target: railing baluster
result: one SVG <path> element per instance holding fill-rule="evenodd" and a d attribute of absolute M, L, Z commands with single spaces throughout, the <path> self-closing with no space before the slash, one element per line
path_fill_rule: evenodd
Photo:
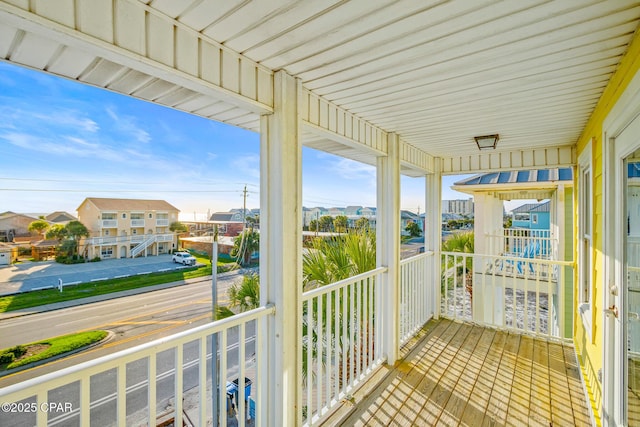
<path fill-rule="evenodd" d="M 317 380 L 316 392 L 317 394 L 316 398 L 317 402 L 316 405 L 318 416 L 322 414 L 323 402 L 322 396 L 323 390 L 323 360 L 324 352 L 325 346 L 323 342 L 324 338 L 324 328 L 325 322 L 323 316 L 324 315 L 323 308 L 323 295 L 317 297 L 318 303 L 318 307 L 317 311 L 318 315 L 317 324 L 317 369 L 318 371 L 316 376 Z"/>
<path fill-rule="evenodd" d="M 148 357 L 148 371 L 147 375 L 148 381 L 148 391 L 147 389 L 148 397 L 149 425 L 155 425 L 157 418 L 157 407 L 156 409 L 157 401 L 157 355 L 153 354 Z"/>
<path fill-rule="evenodd" d="M 220 354 L 219 371 L 218 409 L 220 414 L 219 419 L 219 425 L 222 427 L 227 427 L 227 419 L 229 408 L 229 404 L 227 398 L 226 388 L 227 376 L 227 329 L 219 333 L 218 341 Z"/>
<path fill-rule="evenodd" d="M 200 425 L 206 425 L 207 420 L 206 416 L 208 403 L 207 396 L 207 339 L 205 335 L 198 340 L 199 346 L 199 358 L 198 362 L 199 376 L 199 421 Z M 211 355 L 213 359 L 216 355 Z M 154 371 L 155 369 L 155 362 L 154 364 Z M 154 406 L 155 408 L 155 401 Z"/>
<path fill-rule="evenodd" d="M 80 415 L 79 413 L 80 420 L 79 425 L 83 426 L 90 425 L 90 414 L 91 410 L 90 405 L 90 376 L 86 376 L 80 379 Z"/>
<path fill-rule="evenodd" d="M 121 427 L 126 427 L 126 374 L 127 364 L 125 363 L 117 368 L 117 382 L 116 386 L 117 388 L 117 424 Z"/>
<path fill-rule="evenodd" d="M 312 398 L 313 384 L 313 365 L 312 356 L 314 348 L 313 339 L 313 329 L 314 325 L 313 318 L 313 305 L 314 299 L 311 299 L 306 302 L 307 308 L 306 312 L 307 334 L 306 338 L 307 342 L 306 351 L 306 361 L 307 367 L 306 384 L 307 388 L 306 405 L 307 406 L 306 421 L 308 425 L 312 425 L 313 415 L 313 402 Z"/>
<path fill-rule="evenodd" d="M 178 345 L 175 349 L 175 394 L 174 393 L 175 420 L 182 424 L 183 404 L 183 355 L 184 357 L 183 345 Z"/>
<path fill-rule="evenodd" d="M 325 371 L 326 371 L 326 386 L 325 407 L 329 407 L 331 400 L 332 370 L 333 362 L 332 350 L 334 346 L 334 338 L 332 324 L 333 320 L 331 314 L 332 300 L 333 292 L 327 292 L 326 314 L 327 334 L 326 340 L 327 340 Z"/>
<path fill-rule="evenodd" d="M 247 410 L 245 402 L 246 398 L 245 393 L 245 382 L 246 370 L 245 364 L 246 360 L 245 349 L 246 324 L 242 324 L 238 326 L 239 330 L 238 347 L 238 363 L 239 367 L 238 388 L 238 401 L 236 402 L 238 406 L 238 419 L 239 427 L 244 427 L 246 420 Z"/>

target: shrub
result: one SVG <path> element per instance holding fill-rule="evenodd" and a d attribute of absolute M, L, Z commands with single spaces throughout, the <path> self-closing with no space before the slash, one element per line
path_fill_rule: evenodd
<path fill-rule="evenodd" d="M 98 256 L 96 256 L 90 260 L 88 261 L 91 262 L 100 262 L 101 260 L 102 259 Z"/>
<path fill-rule="evenodd" d="M 0 354 L 0 364 L 7 364 L 11 363 L 16 359 L 23 355 L 27 352 L 27 348 L 22 345 L 17 345 L 17 346 L 7 349 L 4 353 Z"/>
<path fill-rule="evenodd" d="M 0 364 L 7 364 L 12 363 L 15 359 L 15 355 L 12 353 L 8 352 L 6 353 L 0 354 Z"/>

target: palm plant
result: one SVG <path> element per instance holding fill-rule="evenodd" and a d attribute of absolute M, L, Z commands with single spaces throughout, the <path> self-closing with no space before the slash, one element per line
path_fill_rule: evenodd
<path fill-rule="evenodd" d="M 376 249 L 375 234 L 363 230 L 330 239 L 316 239 L 313 243 L 311 249 L 303 255 L 303 285 L 305 290 L 325 286 L 376 268 Z M 352 307 L 351 295 L 335 291 L 334 302 L 329 307 L 330 315 L 318 317 L 318 301 L 314 300 L 303 307 L 303 318 L 307 319 L 310 312 L 315 326 L 311 332 L 311 343 L 309 343 L 307 321 L 303 322 L 303 377 L 307 382 L 308 372 L 307 362 L 308 344 L 312 344 L 311 355 L 313 360 L 318 360 L 317 347 L 318 329 L 335 331 L 355 329 L 354 336 L 359 337 L 366 331 L 370 330 L 373 325 L 365 324 L 355 325 L 351 324 L 351 312 L 343 319 L 341 307 Z M 367 349 L 357 347 L 356 342 L 345 342 L 342 334 L 334 334 L 331 342 L 326 342 L 328 334 L 323 334 L 324 345 L 328 345 L 337 348 L 346 348 L 350 354 L 357 352 L 362 355 Z M 363 301 L 359 290 L 354 290 L 352 295 L 355 300 Z M 327 299 L 325 294 L 322 300 L 322 306 L 327 308 Z M 320 358 L 323 365 L 330 361 Z M 372 313 L 373 307 L 369 307 L 368 312 Z M 349 369 L 352 368 L 347 358 Z M 362 319 L 362 323 L 368 320 Z M 340 375 L 341 381 L 344 375 Z"/>
<path fill-rule="evenodd" d="M 228 292 L 231 308 L 237 308 L 242 312 L 257 308 L 260 306 L 260 291 L 259 278 L 258 274 L 252 273 L 245 276 L 240 284 L 236 284 L 232 285 Z"/>
<path fill-rule="evenodd" d="M 445 252 L 474 253 L 474 232 L 465 232 L 463 233 L 455 233 L 442 243 L 442 251 Z M 473 258 L 470 256 L 462 258 L 464 260 L 461 264 L 458 257 L 446 257 L 447 261 L 443 266 L 442 270 L 444 275 L 445 273 L 452 268 L 457 268 L 460 273 L 460 276 L 465 278 L 465 286 L 470 295 L 472 295 Z"/>

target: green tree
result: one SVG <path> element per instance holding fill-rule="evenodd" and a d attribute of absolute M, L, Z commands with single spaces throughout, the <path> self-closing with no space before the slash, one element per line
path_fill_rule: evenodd
<path fill-rule="evenodd" d="M 309 226 L 309 230 L 312 231 L 318 231 L 319 227 L 318 221 L 314 219 L 310 221 Z"/>
<path fill-rule="evenodd" d="M 356 229 L 359 230 L 364 231 L 369 230 L 369 226 L 370 226 L 369 220 L 365 217 L 360 217 L 355 223 Z"/>
<path fill-rule="evenodd" d="M 82 237 L 89 237 L 90 234 L 86 226 L 80 222 L 76 220 L 73 221 L 71 221 L 65 225 L 66 235 L 69 239 L 72 239 L 75 243 L 75 247 L 73 252 L 76 256 L 78 253 L 79 243 Z"/>
<path fill-rule="evenodd" d="M 333 227 L 333 219 L 330 215 L 326 215 L 321 217 L 320 217 L 318 225 L 319 226 L 319 230 L 322 231 L 327 232 L 332 231 Z"/>
<path fill-rule="evenodd" d="M 422 232 L 418 224 L 414 222 L 410 222 L 406 225 L 405 229 L 410 235 L 412 237 L 418 237 L 422 235 Z"/>
<path fill-rule="evenodd" d="M 67 237 L 67 231 L 65 227 L 61 224 L 54 224 L 46 231 L 45 236 L 46 239 L 53 239 L 58 241 L 59 243 Z"/>
<path fill-rule="evenodd" d="M 258 274 L 252 273 L 245 276 L 240 284 L 233 284 L 228 291 L 229 301 L 232 308 L 237 308 L 242 312 L 257 308 L 260 306 L 260 287 Z"/>
<path fill-rule="evenodd" d="M 472 294 L 473 257 L 455 256 L 447 256 L 443 261 L 443 266 L 442 270 L 445 275 L 454 268 L 459 272 L 458 277 L 464 277 L 465 281 L 465 286 L 468 292 Z M 455 233 L 443 242 L 441 247 L 443 252 L 450 252 L 474 254 L 474 232 L 463 232 L 461 233 Z"/>
<path fill-rule="evenodd" d="M 312 248 L 303 255 L 303 282 L 304 290 L 325 286 L 376 268 L 376 241 L 374 232 L 359 231 L 327 239 L 314 239 Z M 303 377 L 308 381 L 307 353 L 309 344 L 312 345 L 312 359 L 318 360 L 317 348 L 318 328 L 328 328 L 330 322 L 333 331 L 355 328 L 354 334 L 359 335 L 371 330 L 372 326 L 368 323 L 368 319 L 359 319 L 362 323 L 352 325 L 350 314 L 343 318 L 341 306 L 351 307 L 350 295 L 343 293 L 338 293 L 336 297 L 340 301 L 334 301 L 329 309 L 332 313 L 328 316 L 322 316 L 321 321 L 317 317 L 317 308 L 307 304 L 303 305 L 304 318 L 307 319 L 306 313 L 311 310 L 315 327 L 311 334 L 311 342 L 309 342 L 308 325 L 306 321 L 302 324 L 303 346 Z M 357 344 L 349 341 L 348 337 L 339 334 L 332 338 L 335 342 L 326 342 L 325 345 L 349 349 L 348 352 L 365 352 L 369 350 L 362 348 L 356 348 Z M 354 290 L 356 300 L 361 299 L 360 290 Z M 350 359 L 347 355 L 347 363 L 351 363 Z M 374 307 L 369 307 L 371 314 Z"/>
<path fill-rule="evenodd" d="M 231 251 L 231 256 L 235 257 L 244 267 L 249 264 L 252 252 L 259 250 L 259 233 L 252 229 L 246 229 L 234 239 L 234 246 Z"/>
<path fill-rule="evenodd" d="M 189 231 L 189 229 L 187 225 L 181 222 L 177 221 L 170 223 L 169 230 L 172 232 L 180 233 L 181 232 L 185 232 Z"/>
<path fill-rule="evenodd" d="M 256 215 L 252 216 L 247 216 L 246 218 L 247 224 L 248 224 L 250 228 L 255 228 L 258 224 L 259 226 L 259 215 Z"/>
<path fill-rule="evenodd" d="M 38 219 L 38 220 L 31 222 L 28 227 L 28 231 L 32 232 L 36 232 L 38 234 L 42 236 L 49 227 L 50 225 L 47 221 L 42 219 Z"/>
<path fill-rule="evenodd" d="M 346 232 L 347 230 L 348 219 L 347 217 L 343 215 L 339 215 L 334 218 L 333 223 L 334 228 L 336 232 Z"/>

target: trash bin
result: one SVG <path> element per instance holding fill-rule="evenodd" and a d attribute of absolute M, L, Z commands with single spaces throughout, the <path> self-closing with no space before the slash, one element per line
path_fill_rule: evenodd
<path fill-rule="evenodd" d="M 251 390 L 252 380 L 248 378 L 245 377 L 244 381 L 245 391 L 245 401 L 251 394 Z M 232 384 L 234 389 L 233 392 L 235 396 L 236 402 L 238 399 L 238 391 L 239 379 L 235 379 L 231 384 Z M 229 392 L 229 384 L 227 387 L 227 392 Z"/>

